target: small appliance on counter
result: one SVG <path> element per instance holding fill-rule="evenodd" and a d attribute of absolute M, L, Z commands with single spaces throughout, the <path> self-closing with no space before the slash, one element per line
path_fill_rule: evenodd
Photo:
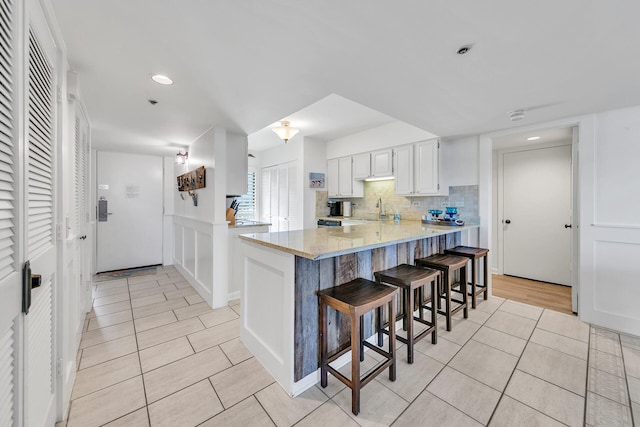
<path fill-rule="evenodd" d="M 343 202 L 341 201 L 328 201 L 329 212 L 329 216 L 342 216 L 343 214 Z"/>
<path fill-rule="evenodd" d="M 343 203 L 342 201 L 342 215 L 345 217 L 351 217 L 352 215 L 352 203 L 348 201 L 344 201 Z"/>

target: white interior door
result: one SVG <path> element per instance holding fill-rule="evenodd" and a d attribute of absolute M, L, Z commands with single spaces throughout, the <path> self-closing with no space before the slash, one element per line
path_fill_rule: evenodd
<path fill-rule="evenodd" d="M 108 152 L 97 152 L 97 197 L 106 200 L 108 214 L 105 221 L 98 218 L 97 229 L 97 271 L 101 272 L 152 265 L 162 264 L 162 241 L 163 194 L 162 190 L 163 166 L 162 157 Z"/>
<path fill-rule="evenodd" d="M 571 229 L 566 227 L 571 226 L 571 145 L 534 149 L 503 154 L 503 164 L 504 208 L 503 212 L 504 244 L 504 274 L 571 286 Z"/>
<path fill-rule="evenodd" d="M 17 177 L 20 170 L 18 163 L 17 107 L 16 47 L 14 42 L 16 38 L 15 24 L 18 20 L 13 1 L 7 0 L 0 0 L 0 39 L 6 42 L 0 44 L 0 61 L 3 65 L 0 75 L 0 426 L 15 426 L 22 425 L 22 393 L 21 382 L 22 362 L 21 338 L 22 334 L 21 295 L 21 265 L 24 258 L 19 250 L 22 245 L 22 221 L 19 214 L 22 203 L 22 185 Z"/>
<path fill-rule="evenodd" d="M 25 256 L 30 261 L 32 273 L 41 275 L 41 285 L 32 291 L 30 310 L 24 321 L 24 426 L 52 425 L 55 419 L 54 318 L 54 302 L 56 295 L 56 271 L 57 261 L 55 227 L 55 216 L 58 200 L 54 191 L 56 171 L 56 111 L 55 92 L 56 80 L 54 67 L 56 47 L 38 2 L 32 0 L 29 4 L 29 22 L 27 72 L 27 101 L 25 170 L 26 202 L 24 207 L 26 235 Z"/>

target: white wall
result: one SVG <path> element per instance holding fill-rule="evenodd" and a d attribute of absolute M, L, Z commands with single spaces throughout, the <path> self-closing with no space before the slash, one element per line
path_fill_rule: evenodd
<path fill-rule="evenodd" d="M 640 180 L 640 170 L 637 165 L 640 154 L 640 106 L 605 112 L 596 115 L 592 127 L 580 129 L 580 273 L 581 291 L 579 301 L 581 316 L 585 321 L 640 336 L 640 311 L 637 304 L 640 299 L 640 289 L 635 280 L 640 274 L 640 198 L 637 193 Z"/>
<path fill-rule="evenodd" d="M 324 141 L 316 140 L 306 137 L 304 139 L 304 155 L 302 183 L 304 198 L 303 228 L 316 228 L 316 191 L 327 191 L 326 184 L 327 161 L 326 160 L 326 144 Z M 321 173 L 325 173 L 325 189 L 319 189 L 309 188 L 309 172 Z"/>
<path fill-rule="evenodd" d="M 248 163 L 247 159 L 248 149 L 248 140 L 246 135 L 227 133 L 227 171 L 226 194 L 231 195 L 244 195 L 247 191 L 247 185 Z"/>
<path fill-rule="evenodd" d="M 478 136 L 472 136 L 463 138 L 447 139 L 443 140 L 442 145 L 444 152 L 443 164 L 441 167 L 442 172 L 446 174 L 447 178 L 447 185 L 452 186 L 478 185 Z"/>
<path fill-rule="evenodd" d="M 275 147 L 255 153 L 257 159 L 261 167 L 267 167 L 294 161 L 300 162 L 303 157 L 304 138 L 296 138 L 296 140 L 287 142 Z"/>
<path fill-rule="evenodd" d="M 640 171 L 633 162 L 640 157 L 640 106 L 591 115 L 569 118 L 518 129 L 523 131 L 578 126 L 578 169 L 579 215 L 574 221 L 578 231 L 579 244 L 578 315 L 584 321 L 631 334 L 640 335 L 640 313 L 636 304 L 640 297 L 640 287 L 635 285 L 634 278 L 640 276 L 640 200 L 637 196 L 637 184 L 640 180 Z M 513 130 L 480 136 L 479 163 L 480 203 L 481 226 L 480 245 L 493 248 L 492 199 L 492 138 L 515 132 Z"/>
<path fill-rule="evenodd" d="M 229 271 L 228 225 L 225 218 L 228 169 L 235 167 L 243 169 L 244 186 L 246 192 L 247 149 L 237 144 L 246 144 L 246 136 L 228 135 L 224 128 L 214 127 L 204 134 L 189 147 L 189 159 L 185 166 L 175 166 L 172 187 L 174 204 L 173 221 L 173 262 L 176 267 L 206 301 L 214 308 L 226 305 L 229 299 L 228 275 Z M 179 196 L 175 182 L 175 176 L 194 169 L 200 166 L 206 166 L 206 187 L 196 190 L 198 197 L 198 205 L 194 207 L 192 198 L 183 191 L 184 200 Z"/>
<path fill-rule="evenodd" d="M 333 140 L 327 142 L 327 159 L 346 156 L 409 143 L 430 139 L 437 137 L 436 135 L 400 121 L 370 129 L 344 137 Z"/>

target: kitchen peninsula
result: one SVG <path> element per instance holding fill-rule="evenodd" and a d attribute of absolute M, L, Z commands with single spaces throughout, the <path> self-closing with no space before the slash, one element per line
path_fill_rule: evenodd
<path fill-rule="evenodd" d="M 318 306 L 316 291 L 345 283 L 357 277 L 373 280 L 373 272 L 405 263 L 413 264 L 414 259 L 431 255 L 460 244 L 467 244 L 477 236 L 478 225 L 450 226 L 425 225 L 418 221 L 371 221 L 366 224 L 350 226 L 300 230 L 285 232 L 244 234 L 240 236 L 238 255 L 242 266 L 240 275 L 241 299 L 241 341 L 269 371 L 289 394 L 295 396 L 318 382 Z M 349 338 L 349 322 L 331 309 L 329 315 L 329 347 L 334 350 L 345 344 Z M 365 318 L 365 337 L 373 334 L 373 320 L 370 314 Z"/>

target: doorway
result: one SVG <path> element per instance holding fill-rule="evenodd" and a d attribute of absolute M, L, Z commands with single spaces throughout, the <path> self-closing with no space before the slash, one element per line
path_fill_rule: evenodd
<path fill-rule="evenodd" d="M 98 273 L 116 270 L 162 264 L 163 226 L 163 161 L 162 157 L 109 152 L 97 152 L 97 184 L 98 208 L 96 264 Z"/>
<path fill-rule="evenodd" d="M 574 282 L 573 267 L 574 262 L 573 249 L 573 168 L 572 159 L 575 135 L 572 127 L 515 134 L 494 139 L 494 198 L 495 214 L 494 219 L 497 262 L 494 266 L 494 273 L 571 287 Z M 572 289 L 573 298 L 572 309 L 577 312 L 577 289 Z"/>

